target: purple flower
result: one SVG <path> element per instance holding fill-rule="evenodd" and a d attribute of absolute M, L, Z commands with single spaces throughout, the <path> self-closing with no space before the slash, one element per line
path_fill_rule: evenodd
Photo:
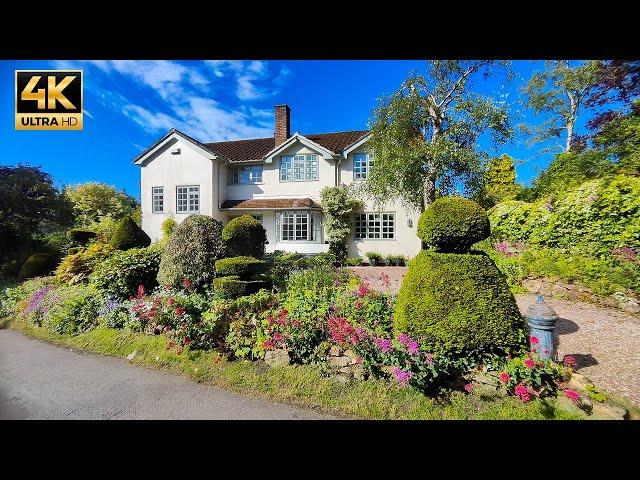
<path fill-rule="evenodd" d="M 432 365 L 434 364 L 433 357 L 434 356 L 430 353 L 427 353 L 425 356 L 425 360 L 427 364 L 431 366 Z"/>
<path fill-rule="evenodd" d="M 401 333 L 398 338 L 398 340 L 402 345 L 407 346 L 408 346 L 408 344 L 411 340 L 409 336 L 405 333 Z"/>
<path fill-rule="evenodd" d="M 413 341 L 410 341 L 407 347 L 410 354 L 413 355 L 417 355 L 419 352 L 419 345 L 417 341 L 411 340 Z"/>
<path fill-rule="evenodd" d="M 411 378 L 411 373 L 403 370 L 397 367 L 393 367 L 392 372 L 393 375 L 396 380 L 400 385 L 404 387 L 408 386 L 409 382 Z"/>
<path fill-rule="evenodd" d="M 376 345 L 378 346 L 383 353 L 388 353 L 391 349 L 391 341 L 388 339 L 383 339 L 379 337 L 378 336 L 375 340 Z"/>
<path fill-rule="evenodd" d="M 28 302 L 24 312 L 28 313 L 32 313 L 39 310 L 42 305 L 45 296 L 51 291 L 53 287 L 51 285 L 47 285 L 42 288 L 34 292 Z"/>

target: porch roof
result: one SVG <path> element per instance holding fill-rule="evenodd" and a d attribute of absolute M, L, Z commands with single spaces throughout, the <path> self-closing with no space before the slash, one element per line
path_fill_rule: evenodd
<path fill-rule="evenodd" d="M 282 209 L 321 209 L 321 205 L 311 198 L 274 198 L 272 199 L 257 199 L 235 200 L 225 200 L 221 206 L 221 210 L 239 210 Z"/>

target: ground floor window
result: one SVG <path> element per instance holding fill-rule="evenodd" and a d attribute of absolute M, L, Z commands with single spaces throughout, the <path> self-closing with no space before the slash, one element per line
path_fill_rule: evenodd
<path fill-rule="evenodd" d="M 389 212 L 381 212 L 379 213 L 369 212 L 355 214 L 354 227 L 354 233 L 355 239 L 395 239 L 395 213 Z"/>
<path fill-rule="evenodd" d="M 276 232 L 278 241 L 305 242 L 322 243 L 322 218 L 320 212 L 310 211 L 284 211 L 282 212 L 276 212 Z"/>

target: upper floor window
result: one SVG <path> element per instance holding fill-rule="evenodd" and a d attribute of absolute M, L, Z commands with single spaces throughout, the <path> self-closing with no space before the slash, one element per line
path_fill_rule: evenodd
<path fill-rule="evenodd" d="M 177 201 L 176 209 L 177 213 L 199 213 L 199 185 L 193 185 L 191 186 L 178 186 L 176 199 Z"/>
<path fill-rule="evenodd" d="M 355 231 L 354 233 L 355 239 L 395 239 L 395 213 L 372 213 L 355 214 Z"/>
<path fill-rule="evenodd" d="M 253 184 L 262 183 L 263 165 L 250 165 L 252 166 L 235 167 L 231 167 L 229 173 L 228 182 L 230 185 L 237 184 Z"/>
<path fill-rule="evenodd" d="M 304 155 L 282 156 L 280 160 L 280 181 L 303 181 L 318 180 L 318 155 L 312 154 L 306 154 Z"/>
<path fill-rule="evenodd" d="M 354 156 L 354 180 L 363 180 L 368 178 L 369 173 L 374 164 L 374 159 L 370 154 L 366 153 L 356 153 Z"/>
<path fill-rule="evenodd" d="M 152 187 L 152 213 L 164 213 L 164 189 L 161 185 L 161 187 Z"/>

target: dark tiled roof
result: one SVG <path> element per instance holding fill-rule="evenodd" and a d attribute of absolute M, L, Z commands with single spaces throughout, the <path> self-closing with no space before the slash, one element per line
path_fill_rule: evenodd
<path fill-rule="evenodd" d="M 261 199 L 236 200 L 227 200 L 222 203 L 221 209 L 261 209 L 268 208 L 272 209 L 277 208 L 322 208 L 319 204 L 312 199 L 308 198 Z"/>
<path fill-rule="evenodd" d="M 209 143 L 205 145 L 216 154 L 232 162 L 239 162 L 255 160 L 260 160 L 275 147 L 275 141 L 273 137 L 263 138 Z M 337 154 L 367 135 L 369 131 L 351 131 L 304 135 L 303 136 Z"/>

